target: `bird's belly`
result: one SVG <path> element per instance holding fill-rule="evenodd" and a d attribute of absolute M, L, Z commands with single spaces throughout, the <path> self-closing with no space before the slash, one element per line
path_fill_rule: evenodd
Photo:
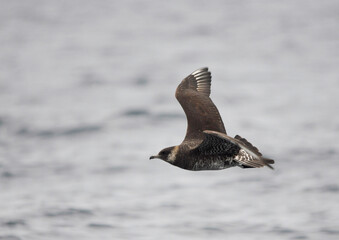
<path fill-rule="evenodd" d="M 221 170 L 227 168 L 232 167 L 236 165 L 236 163 L 233 158 L 226 157 L 222 156 L 212 156 L 214 157 L 198 159 L 194 166 L 192 170 L 198 171 L 203 170 Z"/>

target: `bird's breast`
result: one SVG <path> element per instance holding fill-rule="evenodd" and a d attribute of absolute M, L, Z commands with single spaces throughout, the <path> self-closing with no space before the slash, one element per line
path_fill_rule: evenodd
<path fill-rule="evenodd" d="M 211 157 L 208 157 L 198 158 L 195 163 L 192 170 L 198 171 L 201 170 L 220 170 L 231 167 L 236 165 L 233 158 L 221 156 L 215 156 Z"/>

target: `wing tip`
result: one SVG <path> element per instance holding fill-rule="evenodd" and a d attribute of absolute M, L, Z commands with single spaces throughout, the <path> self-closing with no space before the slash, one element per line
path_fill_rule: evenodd
<path fill-rule="evenodd" d="M 196 75 L 198 73 L 205 72 L 209 72 L 209 71 L 208 67 L 203 67 L 199 68 L 190 74 L 192 75 Z"/>

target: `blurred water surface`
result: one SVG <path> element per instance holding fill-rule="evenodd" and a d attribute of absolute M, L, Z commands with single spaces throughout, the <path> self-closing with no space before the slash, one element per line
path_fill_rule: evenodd
<path fill-rule="evenodd" d="M 0 239 L 205 239 L 209 237 L 215 239 L 339 239 L 339 190 L 338 177 L 339 131 L 338 98 L 339 78 L 339 1 L 168 1 L 46 1 L 40 0 L 18 1 L 1 1 L 0 21 Z M 264 154 L 276 160 L 275 170 L 235 168 L 221 171 L 191 172 L 176 168 L 161 161 L 149 161 L 148 157 L 164 147 L 179 144 L 184 136 L 186 125 L 184 113 L 174 97 L 175 88 L 184 77 L 196 69 L 207 65 L 212 72 L 212 98 L 219 109 L 229 135 L 239 134 L 254 143 Z"/>

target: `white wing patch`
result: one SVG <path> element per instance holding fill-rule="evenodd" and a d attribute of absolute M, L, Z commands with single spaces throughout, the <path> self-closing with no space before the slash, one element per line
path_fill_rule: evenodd
<path fill-rule="evenodd" d="M 240 150 L 236 157 L 235 155 L 235 160 L 241 164 L 241 165 L 245 165 L 258 168 L 259 167 L 263 167 L 264 165 L 261 160 L 255 157 L 251 154 L 243 149 L 240 149 Z"/>

